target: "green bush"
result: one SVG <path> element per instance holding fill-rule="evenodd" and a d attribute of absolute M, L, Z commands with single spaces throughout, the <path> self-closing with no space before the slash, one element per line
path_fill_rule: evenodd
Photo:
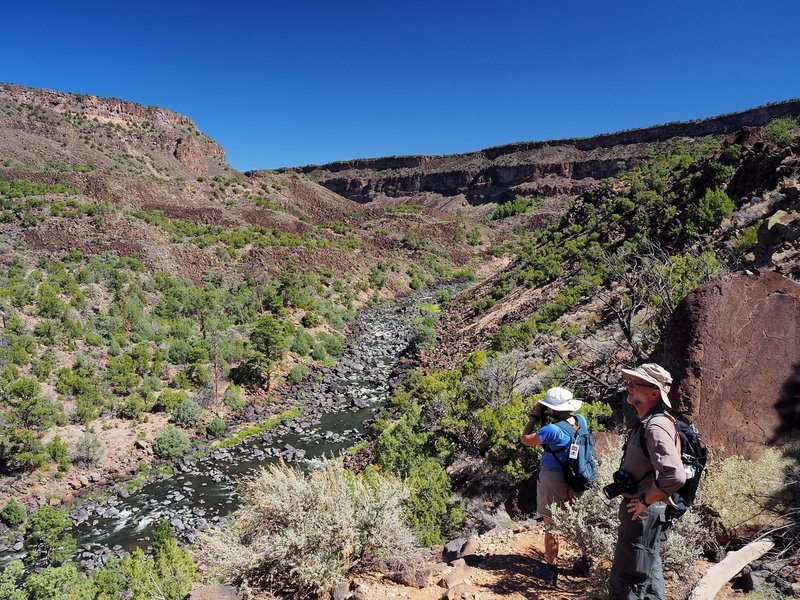
<path fill-rule="evenodd" d="M 427 324 L 421 323 L 415 326 L 412 332 L 410 343 L 410 348 L 415 352 L 425 351 L 434 347 L 437 339 L 435 327 Z"/>
<path fill-rule="evenodd" d="M 103 443 L 97 435 L 92 430 L 87 429 L 77 443 L 74 459 L 76 463 L 84 465 L 94 465 L 98 463 L 105 453 L 105 448 Z"/>
<path fill-rule="evenodd" d="M 7 564 L 0 572 L 0 598 L 7 600 L 28 600 L 28 595 L 22 590 L 23 584 L 22 580 L 25 569 L 23 563 L 18 560 L 14 560 Z"/>
<path fill-rule="evenodd" d="M 458 535 L 465 522 L 465 516 L 460 503 L 453 498 L 451 481 L 449 477 L 440 464 L 432 458 L 421 459 L 409 469 L 407 484 L 412 491 L 404 504 L 406 519 L 421 545 L 428 546 L 445 543 L 449 539 Z"/>
<path fill-rule="evenodd" d="M 270 465 L 243 489 L 244 502 L 230 526 L 221 532 L 203 535 L 200 547 L 204 563 L 209 565 L 210 576 L 253 591 L 267 590 L 287 598 L 317 598 L 329 593 L 336 584 L 357 574 L 383 567 L 401 565 L 414 551 L 413 535 L 403 521 L 402 503 L 408 492 L 401 481 L 372 473 L 357 475 L 347 470 L 338 462 L 329 462 L 308 473 L 283 465 Z"/>
<path fill-rule="evenodd" d="M 714 516 L 712 526 L 716 533 L 724 538 L 736 537 L 737 533 L 755 532 L 761 527 L 773 523 L 777 513 L 785 512 L 790 499 L 781 495 L 786 489 L 786 474 L 791 463 L 787 457 L 792 455 L 769 447 L 759 459 L 751 460 L 738 456 L 723 458 L 712 452 L 698 493 L 697 504 L 705 508 L 707 513 Z"/>
<path fill-rule="evenodd" d="M 215 416 L 207 426 L 206 430 L 208 434 L 215 438 L 219 438 L 223 436 L 225 432 L 227 427 L 225 421 L 221 418 L 219 416 Z"/>
<path fill-rule="evenodd" d="M 318 337 L 319 342 L 324 346 L 327 353 L 333 356 L 340 356 L 343 351 L 344 340 L 342 336 L 336 333 L 330 334 L 326 332 L 319 332 Z"/>
<path fill-rule="evenodd" d="M 731 216 L 735 208 L 734 204 L 725 191 L 721 189 L 709 189 L 699 201 L 697 209 L 697 222 L 703 231 L 708 231 L 718 226 L 723 219 Z"/>
<path fill-rule="evenodd" d="M 800 127 L 800 121 L 793 119 L 787 118 L 785 119 L 776 119 L 763 127 L 763 131 L 767 140 L 777 143 L 784 143 L 792 140 L 792 132 L 796 130 Z"/>
<path fill-rule="evenodd" d="M 182 427 L 190 427 L 196 424 L 201 418 L 203 409 L 196 401 L 190 398 L 185 398 L 175 407 L 171 413 L 171 421 Z"/>
<path fill-rule="evenodd" d="M 164 389 L 160 393 L 154 405 L 154 410 L 157 410 L 171 413 L 177 406 L 189 398 L 188 394 L 183 390 Z"/>
<path fill-rule="evenodd" d="M 302 327 L 297 329 L 295 337 L 290 350 L 300 356 L 307 356 L 314 343 L 314 338 Z"/>
<path fill-rule="evenodd" d="M 47 452 L 50 458 L 57 463 L 59 472 L 65 472 L 69 470 L 71 464 L 68 445 L 63 441 L 59 435 L 56 435 L 46 447 Z"/>
<path fill-rule="evenodd" d="M 287 376 L 287 379 L 291 382 L 296 384 L 303 380 L 303 379 L 310 371 L 306 365 L 302 364 L 295 364 Z"/>
<path fill-rule="evenodd" d="M 70 562 L 57 567 L 51 567 L 30 575 L 24 584 L 24 589 L 29 600 L 94 600 L 96 596 L 96 591 L 92 580 L 80 572 L 75 564 Z"/>
<path fill-rule="evenodd" d="M 27 517 L 27 513 L 23 505 L 13 498 L 8 500 L 0 511 L 0 520 L 8 526 L 14 528 L 23 524 Z"/>
<path fill-rule="evenodd" d="M 318 326 L 321 322 L 320 318 L 318 314 L 312 310 L 306 310 L 301 320 L 301 326 L 308 328 L 312 328 Z"/>
<path fill-rule="evenodd" d="M 244 407 L 244 399 L 243 399 L 240 387 L 234 384 L 230 384 L 226 389 L 223 395 L 222 401 L 224 405 L 231 409 L 232 411 L 237 412 L 241 411 Z"/>
<path fill-rule="evenodd" d="M 59 566 L 68 560 L 75 553 L 77 546 L 73 537 L 66 532 L 71 525 L 66 510 L 60 510 L 48 505 L 44 505 L 31 515 L 26 530 L 26 542 L 29 549 L 26 560 L 33 564 L 41 560 L 50 565 Z"/>
<path fill-rule="evenodd" d="M 153 547 L 153 557 L 148 557 L 140 547 L 122 559 L 110 559 L 103 568 L 93 571 L 92 576 L 98 600 L 113 600 L 119 598 L 131 598 L 135 600 L 157 599 L 168 600 L 183 600 L 187 595 L 198 578 L 197 570 L 188 550 L 179 548 L 175 540 L 170 537 L 162 539 L 154 532 Z"/>
<path fill-rule="evenodd" d="M 156 436 L 153 442 L 153 450 L 156 455 L 163 459 L 170 460 L 178 460 L 184 457 L 188 453 L 191 448 L 191 444 L 187 435 L 181 430 L 169 424 L 160 435 Z"/>

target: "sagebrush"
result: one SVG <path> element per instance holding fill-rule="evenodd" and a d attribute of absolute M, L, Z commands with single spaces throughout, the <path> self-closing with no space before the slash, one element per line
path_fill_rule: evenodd
<path fill-rule="evenodd" d="M 307 474 L 283 464 L 270 466 L 245 485 L 243 506 L 224 530 L 204 536 L 200 552 L 211 576 L 235 585 L 247 595 L 265 591 L 287 598 L 319 598 L 347 576 L 373 568 L 394 568 L 415 551 L 414 536 L 404 521 L 402 503 L 409 493 L 401 481 L 372 472 L 357 475 L 345 469 L 339 461 L 328 461 L 322 467 Z"/>

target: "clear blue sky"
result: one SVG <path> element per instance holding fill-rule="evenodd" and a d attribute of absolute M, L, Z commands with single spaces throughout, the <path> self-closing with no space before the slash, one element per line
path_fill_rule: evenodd
<path fill-rule="evenodd" d="M 398 1 L 378 0 L 212 1 L 172 2 L 168 0 L 5 2 L 0 50 L 0 81 L 72 92 L 109 96 L 172 109 L 193 119 L 201 130 L 224 146 L 230 164 L 240 170 L 311 164 L 361 157 L 464 152 L 515 141 L 584 136 L 674 121 L 701 118 L 800 96 L 800 0 L 634 0 L 506 0 Z"/>

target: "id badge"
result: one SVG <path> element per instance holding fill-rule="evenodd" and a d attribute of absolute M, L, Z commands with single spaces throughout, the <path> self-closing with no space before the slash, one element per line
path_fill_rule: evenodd
<path fill-rule="evenodd" d="M 571 444 L 569 450 L 569 458 L 572 459 L 577 459 L 579 454 L 579 445 L 577 444 Z"/>

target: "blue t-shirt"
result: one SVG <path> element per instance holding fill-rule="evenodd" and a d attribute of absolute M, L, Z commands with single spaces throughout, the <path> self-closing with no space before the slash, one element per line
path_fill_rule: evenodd
<path fill-rule="evenodd" d="M 566 464 L 568 459 L 569 449 L 568 445 L 571 439 L 565 432 L 554 423 L 550 423 L 539 429 L 537 433 L 544 446 L 548 447 L 552 449 L 563 448 L 561 451 L 556 453 L 559 460 Z M 542 468 L 559 472 L 562 468 L 554 456 L 549 452 L 544 452 L 540 464 Z M 581 428 L 587 428 L 588 426 L 585 418 L 579 414 L 573 415 Z"/>

